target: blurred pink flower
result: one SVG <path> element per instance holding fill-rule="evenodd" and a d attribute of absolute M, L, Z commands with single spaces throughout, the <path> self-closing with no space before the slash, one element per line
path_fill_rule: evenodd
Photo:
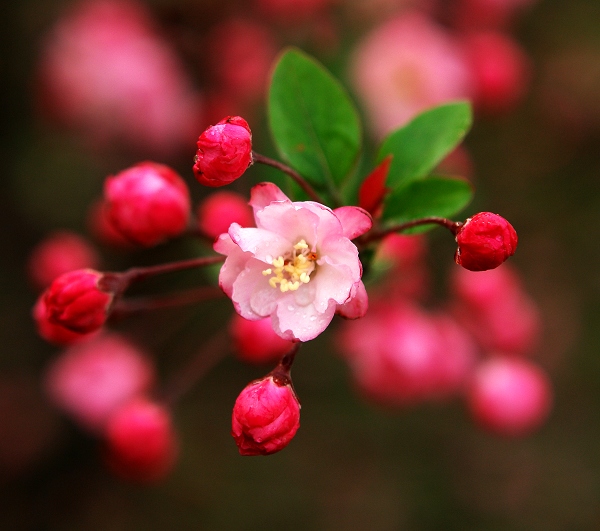
<path fill-rule="evenodd" d="M 351 80 L 365 107 L 375 133 L 380 137 L 405 124 L 421 111 L 444 102 L 468 97 L 472 94 L 471 74 L 460 47 L 445 30 L 421 13 L 410 12 L 389 20 L 371 32 L 357 47 L 351 61 Z"/>
<path fill-rule="evenodd" d="M 150 361 L 142 351 L 122 336 L 115 334 L 106 334 L 71 347 L 52 362 L 46 375 L 46 389 L 53 402 L 83 426 L 93 432 L 102 431 L 108 419 L 115 409 L 126 401 L 148 391 L 154 380 L 154 368 Z"/>
<path fill-rule="evenodd" d="M 88 0 L 77 5 L 58 22 L 46 39 L 39 68 L 38 85 L 40 99 L 44 110 L 56 120 L 80 131 L 93 143 L 104 145 L 124 141 L 130 146 L 148 153 L 170 153 L 186 145 L 195 136 L 200 110 L 198 94 L 194 93 L 182 65 L 174 53 L 155 31 L 143 5 L 131 0 Z"/>
<path fill-rule="evenodd" d="M 271 316 L 274 330 L 283 338 L 304 341 L 313 339 L 326 329 L 336 312 L 346 317 L 356 318 L 365 314 L 367 307 L 367 295 L 361 279 L 362 267 L 356 246 L 350 241 L 371 228 L 371 217 L 359 207 L 344 207 L 334 210 L 313 201 L 293 202 L 273 183 L 262 183 L 252 188 L 250 204 L 254 210 L 256 228 L 243 228 L 234 222 L 227 233 L 221 235 L 214 245 L 216 251 L 227 256 L 219 277 L 220 286 L 232 300 L 237 312 L 246 319 L 257 320 Z"/>

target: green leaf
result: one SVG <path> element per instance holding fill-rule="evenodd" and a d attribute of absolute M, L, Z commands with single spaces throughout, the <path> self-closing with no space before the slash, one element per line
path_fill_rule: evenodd
<path fill-rule="evenodd" d="M 467 180 L 460 178 L 454 178 L 433 176 L 410 182 L 396 189 L 386 197 L 382 217 L 386 224 L 397 224 L 432 216 L 443 217 L 448 217 L 452 216 L 464 208 L 471 200 L 473 196 L 473 187 Z M 427 225 L 410 230 L 410 232 L 421 232 L 431 229 L 434 225 Z"/>
<path fill-rule="evenodd" d="M 378 154 L 377 162 L 380 162 L 391 153 L 394 157 L 387 181 L 387 186 L 393 189 L 414 180 L 422 178 L 429 174 L 445 156 L 459 144 L 471 126 L 472 120 L 472 111 L 469 103 L 460 101 L 442 105 L 429 110 L 419 115 L 405 126 L 391 133 L 384 141 Z"/>
<path fill-rule="evenodd" d="M 361 130 L 359 117 L 349 97 L 339 82 L 318 62 L 293 47 L 283 53 L 276 64 L 272 77 L 268 103 L 269 123 L 274 142 L 282 158 L 318 189 L 327 191 L 332 198 L 339 198 L 339 189 L 355 166 L 361 145 Z"/>

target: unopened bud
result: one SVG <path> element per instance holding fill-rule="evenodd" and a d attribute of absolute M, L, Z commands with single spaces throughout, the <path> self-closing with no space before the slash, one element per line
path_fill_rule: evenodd
<path fill-rule="evenodd" d="M 198 150 L 196 154 L 193 169 L 196 179 L 202 184 L 213 187 L 217 187 L 227 185 L 240 177 L 252 163 L 252 137 L 248 122 L 239 116 L 229 116 L 204 131 L 197 141 Z"/>
<path fill-rule="evenodd" d="M 190 198 L 187 186 L 181 177 L 173 170 L 167 166 L 151 162 L 143 162 L 121 172 L 115 176 L 108 178 L 105 183 L 104 190 L 110 220 L 117 230 L 134 243 L 146 246 L 153 246 L 169 238 L 180 235 L 187 227 L 190 211 Z"/>
<path fill-rule="evenodd" d="M 281 450 L 291 441 L 299 427 L 300 413 L 300 405 L 290 382 L 282 380 L 270 375 L 262 379 L 252 382 L 241 392 L 236 401 L 233 409 L 232 424 L 232 433 L 241 455 L 247 456 L 272 454 Z"/>
<path fill-rule="evenodd" d="M 496 268 L 515 253 L 518 240 L 517 233 L 509 222 L 501 216 L 488 212 L 481 212 L 467 219 L 456 235 L 458 246 L 455 256 L 456 263 L 471 271 L 483 271 Z"/>

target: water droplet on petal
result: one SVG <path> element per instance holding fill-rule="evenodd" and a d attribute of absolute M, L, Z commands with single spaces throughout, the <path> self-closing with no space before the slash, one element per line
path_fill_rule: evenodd
<path fill-rule="evenodd" d="M 291 305 L 287 305 L 289 306 L 287 307 L 288 311 L 294 311 L 295 307 Z"/>
<path fill-rule="evenodd" d="M 313 316 L 310 317 L 310 321 L 314 322 L 315 321 L 317 320 L 317 317 L 313 315 Z"/>

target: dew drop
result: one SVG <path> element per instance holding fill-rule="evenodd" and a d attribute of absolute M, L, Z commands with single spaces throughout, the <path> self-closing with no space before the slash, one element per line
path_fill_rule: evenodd
<path fill-rule="evenodd" d="M 313 315 L 314 316 L 311 316 L 309 320 L 314 322 L 315 321 L 317 320 L 317 317 Z"/>
<path fill-rule="evenodd" d="M 287 305 L 289 306 L 287 307 L 288 311 L 294 311 L 295 307 L 291 305 Z"/>

